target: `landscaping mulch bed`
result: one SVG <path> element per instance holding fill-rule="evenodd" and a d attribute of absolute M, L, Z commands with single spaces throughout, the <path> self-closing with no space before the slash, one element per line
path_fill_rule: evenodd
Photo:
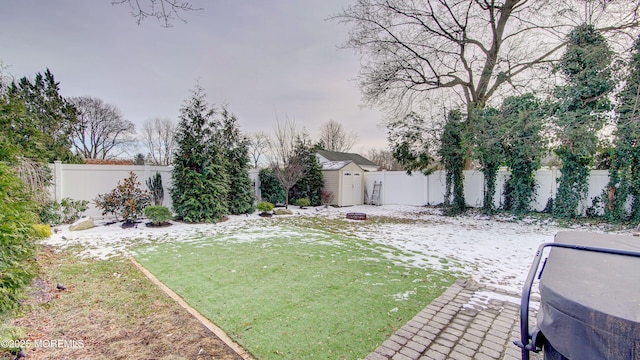
<path fill-rule="evenodd" d="M 180 306 L 154 285 L 127 260 L 102 261 L 79 259 L 69 253 L 55 253 L 46 249 L 38 257 L 41 273 L 38 279 L 33 282 L 23 306 L 23 313 L 12 321 L 12 325 L 19 328 L 24 335 L 22 339 L 29 340 L 33 343 L 39 340 L 73 340 L 75 346 L 56 348 L 31 348 L 23 350 L 28 359 L 69 359 L 74 358 L 111 359 L 209 359 L 238 360 L 242 358 Z M 16 355 L 0 352 L 0 358 L 14 359 Z M 65 291 L 58 288 L 58 284 L 64 284 Z"/>

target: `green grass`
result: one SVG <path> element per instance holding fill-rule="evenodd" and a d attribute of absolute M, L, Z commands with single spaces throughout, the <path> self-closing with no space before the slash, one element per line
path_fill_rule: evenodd
<path fill-rule="evenodd" d="M 165 243 L 139 248 L 136 257 L 144 266 L 259 359 L 352 359 L 363 358 L 428 304 L 454 281 L 452 274 L 408 267 L 395 260 L 402 255 L 399 250 L 373 244 L 343 235 L 307 228 L 281 226 L 265 229 L 259 233 L 252 233 L 247 230 L 234 234 L 198 239 L 188 243 Z"/>

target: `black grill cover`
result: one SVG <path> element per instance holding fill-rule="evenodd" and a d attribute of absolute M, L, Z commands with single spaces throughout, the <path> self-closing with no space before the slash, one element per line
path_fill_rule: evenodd
<path fill-rule="evenodd" d="M 561 354 L 571 360 L 640 359 L 640 258 L 557 248 L 552 248 L 540 281 L 541 306 L 538 315 L 537 323 L 546 339 Z M 554 242 L 640 252 L 640 237 L 577 232 L 559 232 Z"/>

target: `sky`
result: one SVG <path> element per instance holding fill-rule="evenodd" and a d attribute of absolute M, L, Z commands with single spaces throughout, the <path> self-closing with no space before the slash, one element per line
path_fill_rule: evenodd
<path fill-rule="evenodd" d="M 204 10 L 187 12 L 183 16 L 187 22 L 173 21 L 171 28 L 166 28 L 153 18 L 148 18 L 138 25 L 128 5 L 112 5 L 110 0 L 3 1 L 0 7 L 0 60 L 5 75 L 31 78 L 49 68 L 60 83 L 61 94 L 66 97 L 93 96 L 115 105 L 122 111 L 124 118 L 133 122 L 138 129 L 146 119 L 165 117 L 178 121 L 179 110 L 197 84 L 205 90 L 209 103 L 218 106 L 224 104 L 238 117 L 241 130 L 247 133 L 261 131 L 272 133 L 277 118 L 294 120 L 299 128 L 304 128 L 314 140 L 318 138 L 320 127 L 331 119 L 342 124 L 346 131 L 356 133 L 358 141 L 351 151 L 365 154 L 368 149 L 382 149 L 388 147 L 380 110 L 364 106 L 356 80 L 362 59 L 352 50 L 339 48 L 347 39 L 349 29 L 346 25 L 327 19 L 349 5 L 350 0 L 284 0 L 272 1 L 244 0 L 191 0 L 193 5 Z"/>

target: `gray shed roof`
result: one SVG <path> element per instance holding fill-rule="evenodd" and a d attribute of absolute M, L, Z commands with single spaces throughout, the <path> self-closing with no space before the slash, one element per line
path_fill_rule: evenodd
<path fill-rule="evenodd" d="M 323 157 L 329 161 L 352 161 L 356 164 L 362 166 L 376 166 L 378 165 L 360 155 L 355 153 L 350 153 L 336 152 L 324 150 L 318 150 L 316 153 Z"/>

